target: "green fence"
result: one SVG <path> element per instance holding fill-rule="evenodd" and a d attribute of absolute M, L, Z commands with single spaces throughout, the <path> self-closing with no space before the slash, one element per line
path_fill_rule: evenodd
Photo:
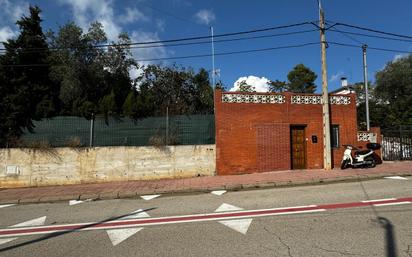
<path fill-rule="evenodd" d="M 143 119 L 135 120 L 124 118 L 119 119 L 115 118 L 104 119 L 103 117 L 96 117 L 94 121 L 79 117 L 71 117 L 61 116 L 34 122 L 35 128 L 33 133 L 26 131 L 20 140 L 27 144 L 32 144 L 38 142 L 45 142 L 55 147 L 66 146 L 143 146 L 182 145 L 215 144 L 215 132 L 214 115 L 177 115 L 179 116 L 161 117 L 151 117 Z"/>

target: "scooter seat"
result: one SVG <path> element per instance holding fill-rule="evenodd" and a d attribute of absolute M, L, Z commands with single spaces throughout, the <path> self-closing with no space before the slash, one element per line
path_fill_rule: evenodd
<path fill-rule="evenodd" d="M 358 150 L 360 151 L 356 151 L 355 154 L 356 155 L 364 155 L 369 153 L 371 151 L 369 150 Z"/>

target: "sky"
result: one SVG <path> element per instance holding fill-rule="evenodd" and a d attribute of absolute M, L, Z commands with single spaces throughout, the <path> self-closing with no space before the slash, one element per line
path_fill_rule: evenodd
<path fill-rule="evenodd" d="M 318 87 L 317 92 L 321 91 L 321 69 L 319 32 L 313 24 L 229 37 L 219 37 L 220 34 L 260 29 L 306 22 L 316 22 L 319 18 L 317 0 L 254 0 L 204 0 L 200 1 L 176 0 L 0 0 L 0 42 L 15 37 L 19 33 L 15 21 L 27 12 L 29 5 L 37 5 L 42 9 L 43 29 L 57 31 L 60 26 L 73 21 L 86 31 L 91 22 L 98 21 L 102 23 L 110 41 L 115 41 L 119 33 L 127 31 L 133 42 L 145 42 L 203 36 L 210 36 L 212 26 L 215 36 L 215 69 L 219 71 L 216 79 L 221 81 L 227 89 L 233 88 L 237 81 L 246 80 L 261 92 L 267 89 L 266 82 L 270 80 L 287 80 L 287 74 L 295 65 L 302 63 L 314 71 L 318 76 L 316 83 Z M 346 47 L 330 44 L 327 50 L 327 74 L 330 92 L 340 87 L 340 77 L 347 77 L 349 83 L 363 82 L 362 52 L 360 45 L 365 43 L 370 47 L 398 50 L 390 52 L 367 49 L 368 79 L 374 81 L 376 72 L 382 70 L 388 62 L 394 61 L 412 51 L 412 39 L 406 42 L 373 38 L 330 31 L 326 31 L 326 41 L 357 45 L 358 47 Z M 412 0 L 393 0 L 389 1 L 377 0 L 321 0 L 328 26 L 336 22 L 365 27 L 388 32 L 412 36 Z M 134 57 L 138 60 L 158 59 L 196 55 L 209 55 L 213 52 L 211 43 L 200 40 L 202 44 L 171 46 L 163 44 L 156 47 L 133 50 Z M 164 65 L 177 65 L 196 70 L 203 68 L 212 72 L 212 56 L 171 60 L 157 60 L 140 62 L 143 66 L 152 63 Z M 229 55 L 219 55 L 223 53 L 308 44 L 307 46 Z M 372 33 L 342 26 L 333 27 L 342 31 L 362 33 Z M 261 37 L 252 39 L 218 42 L 223 39 L 233 39 L 242 37 Z M 273 35 L 300 32 L 287 35 Z"/>

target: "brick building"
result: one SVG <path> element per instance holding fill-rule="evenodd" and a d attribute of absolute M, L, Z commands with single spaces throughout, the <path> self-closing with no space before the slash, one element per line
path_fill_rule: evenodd
<path fill-rule="evenodd" d="M 314 169 L 323 167 L 323 127 L 321 95 L 286 93 L 279 94 L 273 93 L 255 93 L 223 92 L 217 88 L 215 95 L 216 143 L 216 169 L 218 175 L 235 174 L 294 169 Z M 347 95 L 330 95 L 330 109 L 332 152 L 332 162 L 335 166 L 340 164 L 344 149 L 341 144 L 365 145 L 358 140 L 355 94 Z"/>

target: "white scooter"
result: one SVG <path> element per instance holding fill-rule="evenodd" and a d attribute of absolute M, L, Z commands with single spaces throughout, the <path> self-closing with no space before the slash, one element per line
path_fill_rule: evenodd
<path fill-rule="evenodd" d="M 349 167 L 355 168 L 360 167 L 368 167 L 372 168 L 381 162 L 380 157 L 373 151 L 380 148 L 380 144 L 374 143 L 367 143 L 367 150 L 362 150 L 352 145 L 342 145 L 347 149 L 345 149 L 343 157 L 341 164 L 341 169 L 345 169 Z M 355 150 L 354 154 L 351 153 Z"/>

